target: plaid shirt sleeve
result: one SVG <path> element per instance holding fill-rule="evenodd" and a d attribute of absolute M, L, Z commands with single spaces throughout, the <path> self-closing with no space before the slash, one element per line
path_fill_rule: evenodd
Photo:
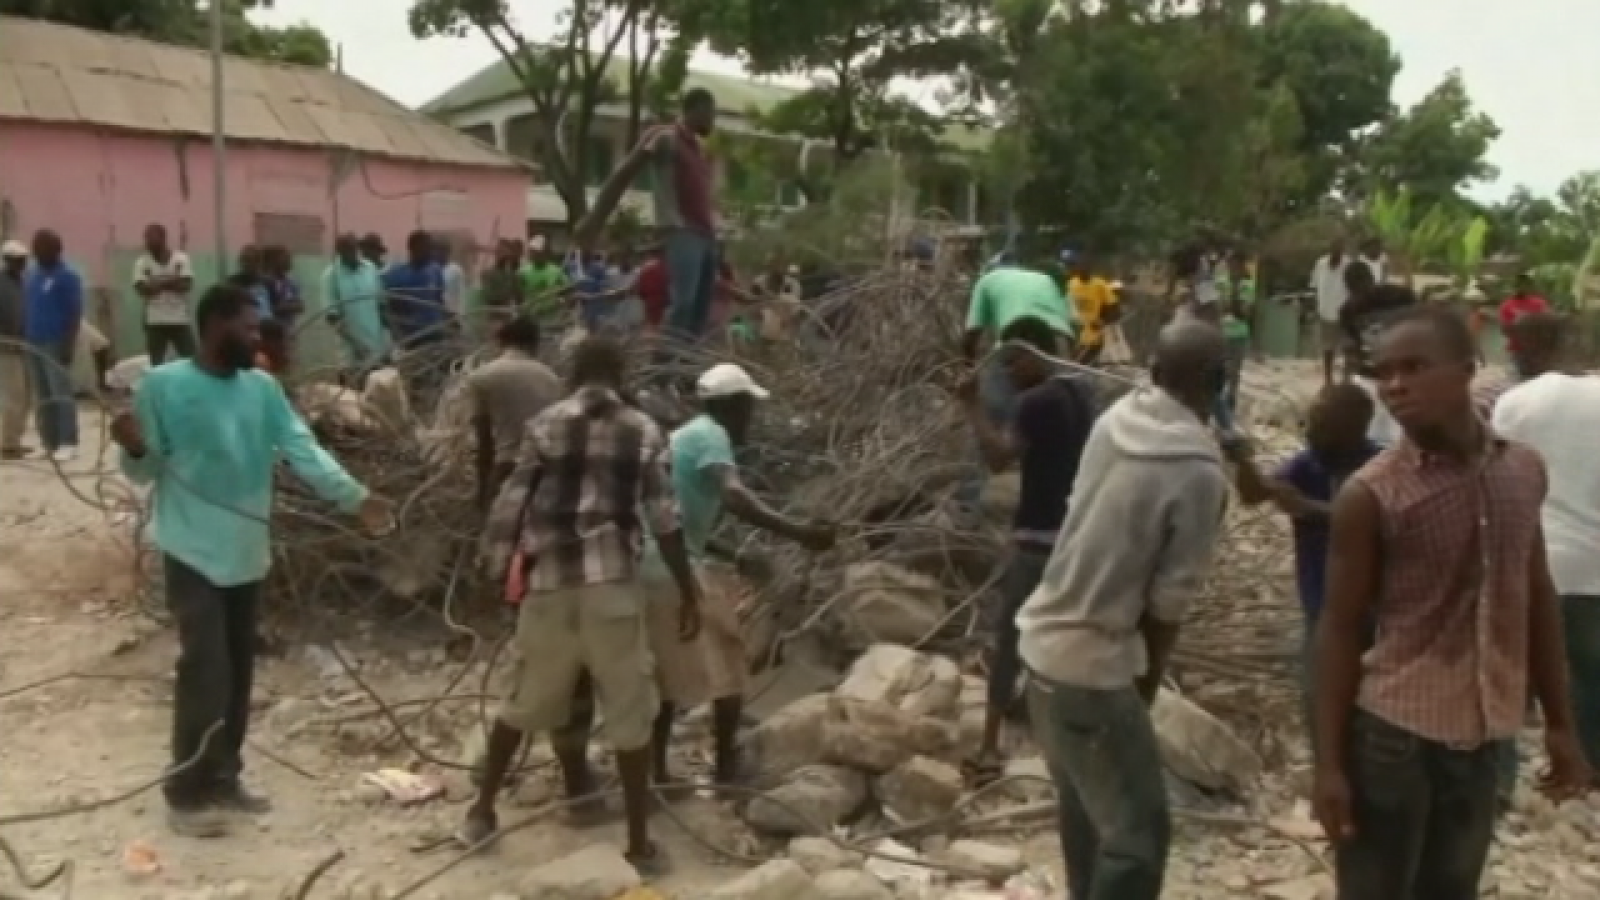
<path fill-rule="evenodd" d="M 668 445 L 659 427 L 652 421 L 647 421 L 646 433 L 641 444 L 642 464 L 641 505 L 645 519 L 653 534 L 666 534 L 676 532 L 681 528 L 677 502 L 671 479 Z"/>
<path fill-rule="evenodd" d="M 539 450 L 542 431 L 536 419 L 525 430 L 512 474 L 507 479 L 490 510 L 481 542 L 481 558 L 487 574 L 496 578 L 504 576 L 521 537 L 523 515 L 542 465 L 542 458 Z"/>

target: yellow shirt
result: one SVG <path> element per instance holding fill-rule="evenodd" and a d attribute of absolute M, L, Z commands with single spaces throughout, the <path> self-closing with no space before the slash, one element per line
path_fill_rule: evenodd
<path fill-rule="evenodd" d="M 1103 313 L 1117 301 L 1109 282 L 1099 276 L 1085 280 L 1075 277 L 1068 281 L 1068 292 L 1073 302 L 1080 325 L 1079 344 L 1087 346 L 1098 345 L 1103 339 Z"/>

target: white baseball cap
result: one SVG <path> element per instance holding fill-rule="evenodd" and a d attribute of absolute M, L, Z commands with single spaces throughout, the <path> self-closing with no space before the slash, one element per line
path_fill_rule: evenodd
<path fill-rule="evenodd" d="M 727 397 L 745 394 L 761 399 L 769 397 L 769 392 L 755 382 L 752 378 L 741 366 L 730 363 L 722 363 L 714 366 L 702 374 L 697 381 L 696 389 L 697 395 L 701 398 Z"/>
<path fill-rule="evenodd" d="M 0 245 L 0 257 L 11 258 L 26 258 L 30 255 L 27 247 L 17 240 L 13 239 L 5 241 L 3 245 Z"/>

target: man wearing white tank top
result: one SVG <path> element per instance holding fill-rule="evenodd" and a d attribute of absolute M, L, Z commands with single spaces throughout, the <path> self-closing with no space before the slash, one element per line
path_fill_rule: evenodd
<path fill-rule="evenodd" d="M 1533 446 L 1545 460 L 1549 488 L 1542 509 L 1542 526 L 1552 578 L 1561 597 L 1573 703 L 1579 736 L 1591 764 L 1600 763 L 1600 552 L 1600 467 L 1594 463 L 1594 438 L 1600 431 L 1600 379 L 1566 367 L 1565 339 L 1570 326 L 1560 315 L 1534 312 L 1513 323 L 1516 362 L 1526 379 L 1502 395 L 1494 407 L 1492 426 L 1503 436 Z"/>

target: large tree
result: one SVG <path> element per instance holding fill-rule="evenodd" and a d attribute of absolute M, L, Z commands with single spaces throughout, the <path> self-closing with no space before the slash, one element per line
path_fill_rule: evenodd
<path fill-rule="evenodd" d="M 410 13 L 411 30 L 419 37 L 476 35 L 486 40 L 509 68 L 533 106 L 534 141 L 529 151 L 565 204 L 569 223 L 576 226 L 590 210 L 589 184 L 612 173 L 591 173 L 587 149 L 598 106 L 612 102 L 627 105 L 627 142 L 631 150 L 650 109 L 660 107 L 681 87 L 696 37 L 697 0 L 573 0 L 559 13 L 555 36 L 547 41 L 535 38 L 517 18 L 508 0 L 414 0 Z M 620 196 L 619 190 L 608 191 L 595 204 L 602 219 Z"/>
<path fill-rule="evenodd" d="M 1461 202 L 1461 193 L 1477 183 L 1493 179 L 1499 173 L 1487 158 L 1488 150 L 1500 134 L 1500 128 L 1488 114 L 1476 110 L 1459 72 L 1451 72 L 1441 83 L 1406 111 L 1387 118 L 1359 149 L 1360 187 L 1365 193 L 1383 189 L 1408 188 L 1420 208 Z"/>
<path fill-rule="evenodd" d="M 0 14 L 53 21 L 97 31 L 134 36 L 151 40 L 197 47 L 210 44 L 209 8 L 197 0 L 0 0 Z M 314 27 L 302 24 L 279 29 L 257 25 L 248 16 L 249 11 L 269 4 L 256 0 L 225 0 L 224 49 L 231 54 L 291 64 L 326 67 L 332 62 L 332 47 L 324 34 Z"/>

